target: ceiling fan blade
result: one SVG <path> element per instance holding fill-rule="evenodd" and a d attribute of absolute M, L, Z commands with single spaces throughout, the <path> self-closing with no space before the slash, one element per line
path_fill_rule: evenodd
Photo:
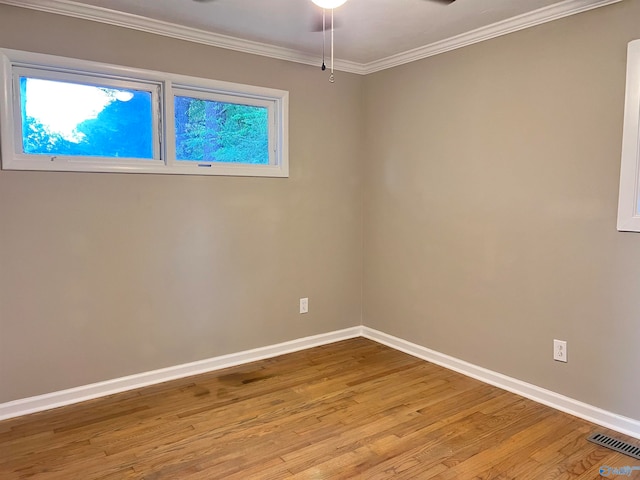
<path fill-rule="evenodd" d="M 429 1 L 437 3 L 439 3 L 447 5 L 451 4 L 456 1 L 454 0 L 427 0 Z"/>

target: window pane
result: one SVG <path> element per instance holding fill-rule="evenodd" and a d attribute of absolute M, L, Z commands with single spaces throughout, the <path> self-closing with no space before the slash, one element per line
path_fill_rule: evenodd
<path fill-rule="evenodd" d="M 152 94 L 148 91 L 123 89 L 59 81 L 37 79 L 20 76 L 23 151 L 28 154 L 35 154 L 147 159 L 153 159 L 153 127 Z"/>
<path fill-rule="evenodd" d="M 221 102 L 181 96 L 175 96 L 176 159 L 182 161 L 196 161 L 253 164 L 269 164 L 268 125 L 268 109 L 264 107 Z"/>

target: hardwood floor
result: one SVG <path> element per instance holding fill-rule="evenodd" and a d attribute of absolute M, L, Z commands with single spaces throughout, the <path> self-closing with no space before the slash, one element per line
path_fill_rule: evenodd
<path fill-rule="evenodd" d="M 32 415 L 0 422 L 0 479 L 118 480 L 123 479 L 338 479 L 355 478 L 372 479 L 597 479 L 600 465 L 615 467 L 640 465 L 637 461 L 585 441 L 592 431 L 613 432 L 370 341 L 358 338 L 212 373 L 137 390 Z"/>

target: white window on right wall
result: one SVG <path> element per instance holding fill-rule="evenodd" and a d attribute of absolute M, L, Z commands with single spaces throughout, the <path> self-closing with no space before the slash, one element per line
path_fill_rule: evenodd
<path fill-rule="evenodd" d="M 625 104 L 620 185 L 617 227 L 618 231 L 640 232 L 640 40 L 636 40 L 629 43 L 628 48 Z"/>

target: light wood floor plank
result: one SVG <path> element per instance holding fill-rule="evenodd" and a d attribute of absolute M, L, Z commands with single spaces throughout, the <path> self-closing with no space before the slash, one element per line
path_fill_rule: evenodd
<path fill-rule="evenodd" d="M 358 338 L 186 379 L 178 380 L 32 415 L 0 422 L 0 479 L 70 480 L 169 479 L 203 480 L 294 479 L 467 479 L 484 480 L 543 479 L 597 479 L 600 465 L 620 467 L 640 462 L 587 442 L 586 437 L 596 430 L 624 437 L 536 403 L 362 338 Z M 640 472 L 634 472 L 631 478 L 640 478 Z"/>

